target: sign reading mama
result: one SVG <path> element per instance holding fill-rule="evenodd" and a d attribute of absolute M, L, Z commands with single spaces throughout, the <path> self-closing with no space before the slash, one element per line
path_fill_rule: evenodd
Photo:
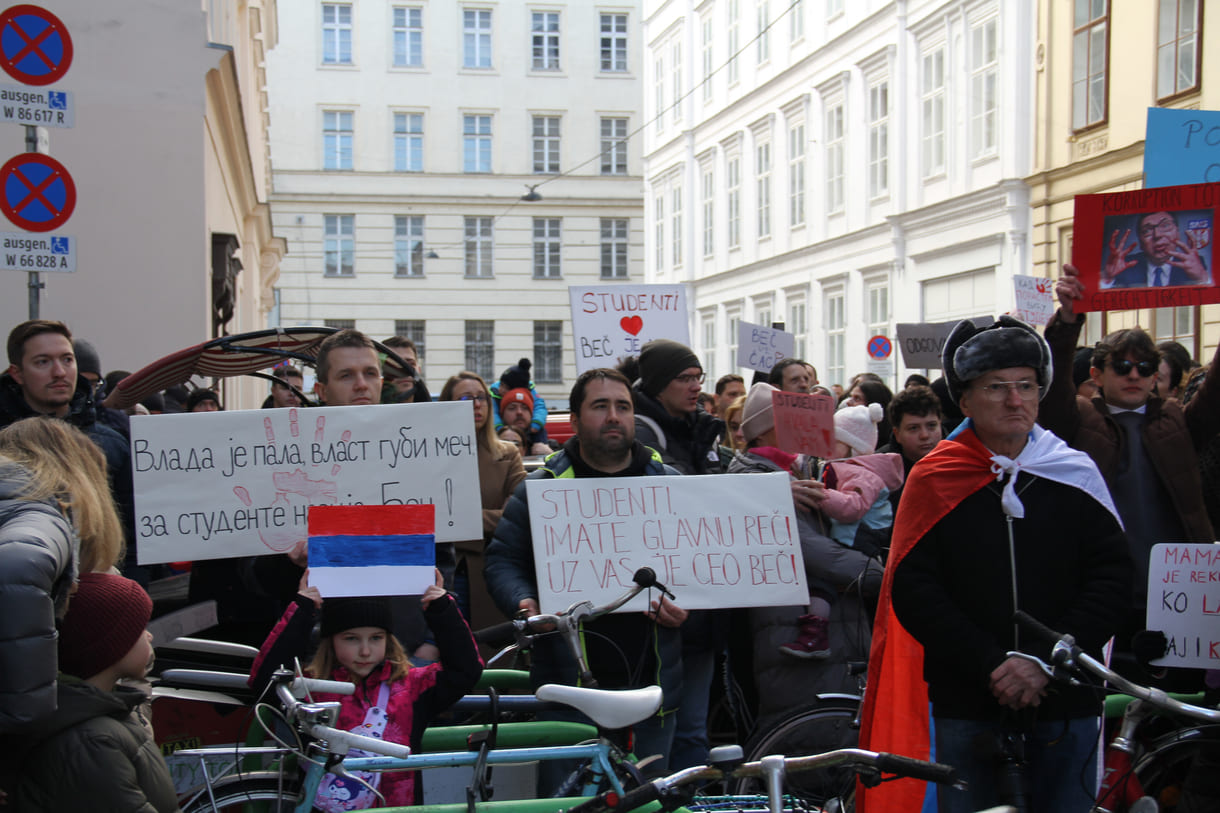
<path fill-rule="evenodd" d="M 1163 543 L 1153 546 L 1150 559 L 1146 629 L 1163 630 L 1168 640 L 1167 656 L 1151 662 L 1157 665 L 1180 667 L 1220 668 L 1220 545 L 1216 544 Z"/>

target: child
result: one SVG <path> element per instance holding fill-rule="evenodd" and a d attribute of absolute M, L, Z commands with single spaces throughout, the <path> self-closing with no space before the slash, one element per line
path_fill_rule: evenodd
<path fill-rule="evenodd" d="M 399 641 L 389 632 L 392 622 L 388 598 L 334 598 L 323 601 L 316 587 L 308 587 L 308 570 L 302 578 L 299 594 L 266 640 L 254 664 L 250 685 L 262 686 L 279 666 L 291 667 L 295 658 L 306 654 L 317 608 L 321 608 L 321 640 L 306 673 L 310 676 L 355 683 L 354 695 L 315 694 L 315 699 L 342 703 L 336 727 L 419 749 L 424 729 L 436 716 L 473 688 L 484 668 L 472 636 L 452 596 L 445 592 L 440 571 L 436 570 L 436 582 L 420 597 L 425 617 L 440 650 L 440 662 L 412 669 Z M 326 811 L 356 810 L 379 806 L 377 798 L 365 786 L 328 773 L 320 785 L 314 807 Z M 378 773 L 355 772 L 384 797 L 386 807 L 422 804 L 422 785 L 413 771 Z"/>
<path fill-rule="evenodd" d="M 527 447 L 537 443 L 547 443 L 547 438 L 545 428 L 548 415 L 546 403 L 538 393 L 528 374 L 532 364 L 528 358 L 521 358 L 516 366 L 506 369 L 498 381 L 491 384 L 493 428 L 498 434 L 505 425 L 501 415 L 500 407 L 502 399 L 508 398 L 525 402 L 531 411 L 531 421 L 527 429 L 529 436 L 525 439 Z"/>
<path fill-rule="evenodd" d="M 840 408 L 834 415 L 835 433 L 834 459 L 826 463 L 823 469 L 823 478 L 826 488 L 822 493 L 819 508 L 830 521 L 830 537 L 848 547 L 856 546 L 857 536 L 876 536 L 892 526 L 893 519 L 889 493 L 903 484 L 904 470 L 901 456 L 897 454 L 874 454 L 877 438 L 877 425 L 884 415 L 884 409 L 878 402 L 865 405 Z M 812 586 L 808 613 L 799 617 L 799 639 L 779 646 L 780 651 L 793 657 L 823 659 L 831 655 L 827 626 L 831 608 L 837 598 L 835 593 Z"/>
<path fill-rule="evenodd" d="M 152 656 L 151 634 L 145 629 L 153 607 L 148 594 L 133 580 L 105 573 L 84 573 L 59 629 L 58 660 L 60 670 L 56 712 L 41 720 L 24 744 L 13 809 L 23 811 L 177 811 L 178 805 L 172 778 L 156 744 L 132 711 L 147 698 L 140 690 L 116 685 L 120 678 L 144 679 Z"/>

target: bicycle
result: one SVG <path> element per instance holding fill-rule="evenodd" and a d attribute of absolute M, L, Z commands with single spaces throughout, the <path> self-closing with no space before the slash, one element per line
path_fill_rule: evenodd
<path fill-rule="evenodd" d="M 1077 685 L 1087 685 L 1071 673 L 1084 674 L 1104 681 L 1133 698 L 1128 705 L 1118 729 L 1106 748 L 1103 778 L 1092 813 L 1175 811 L 1181 796 L 1183 782 L 1197 757 L 1206 750 L 1212 760 L 1220 753 L 1220 710 L 1185 702 L 1159 689 L 1134 683 L 1080 650 L 1072 636 L 1055 632 L 1025 612 L 1018 611 L 1013 618 L 1029 631 L 1052 645 L 1049 664 L 1036 657 L 1020 653 L 1013 653 L 1036 663 L 1054 679 Z M 1135 736 L 1147 720 L 1163 713 L 1204 723 L 1208 725 L 1177 725 L 1173 730 L 1147 739 Z"/>

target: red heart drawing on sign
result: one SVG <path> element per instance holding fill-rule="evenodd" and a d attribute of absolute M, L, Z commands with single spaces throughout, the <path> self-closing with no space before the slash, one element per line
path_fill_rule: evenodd
<path fill-rule="evenodd" d="M 623 330 L 634 336 L 639 334 L 643 326 L 643 321 L 640 316 L 636 315 L 628 317 L 623 317 L 620 321 L 620 325 Z"/>

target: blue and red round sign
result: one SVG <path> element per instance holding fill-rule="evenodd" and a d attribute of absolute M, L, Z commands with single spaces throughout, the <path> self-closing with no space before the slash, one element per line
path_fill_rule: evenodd
<path fill-rule="evenodd" d="M 23 153 L 12 158 L 0 168 L 0 210 L 14 224 L 29 231 L 40 232 L 51 231 L 60 227 L 69 219 L 76 204 L 76 190 L 73 180 L 65 167 L 53 158 L 39 153 Z"/>
<path fill-rule="evenodd" d="M 69 69 L 73 55 L 72 41 L 66 27 L 58 17 L 45 9 L 32 5 L 17 5 L 0 12 L 0 67 L 17 81 L 31 85 L 48 85 L 61 79 Z"/>
<path fill-rule="evenodd" d="M 869 356 L 874 359 L 881 360 L 888 359 L 892 351 L 892 343 L 888 337 L 882 335 L 878 335 L 871 338 L 868 343 L 867 350 Z"/>

